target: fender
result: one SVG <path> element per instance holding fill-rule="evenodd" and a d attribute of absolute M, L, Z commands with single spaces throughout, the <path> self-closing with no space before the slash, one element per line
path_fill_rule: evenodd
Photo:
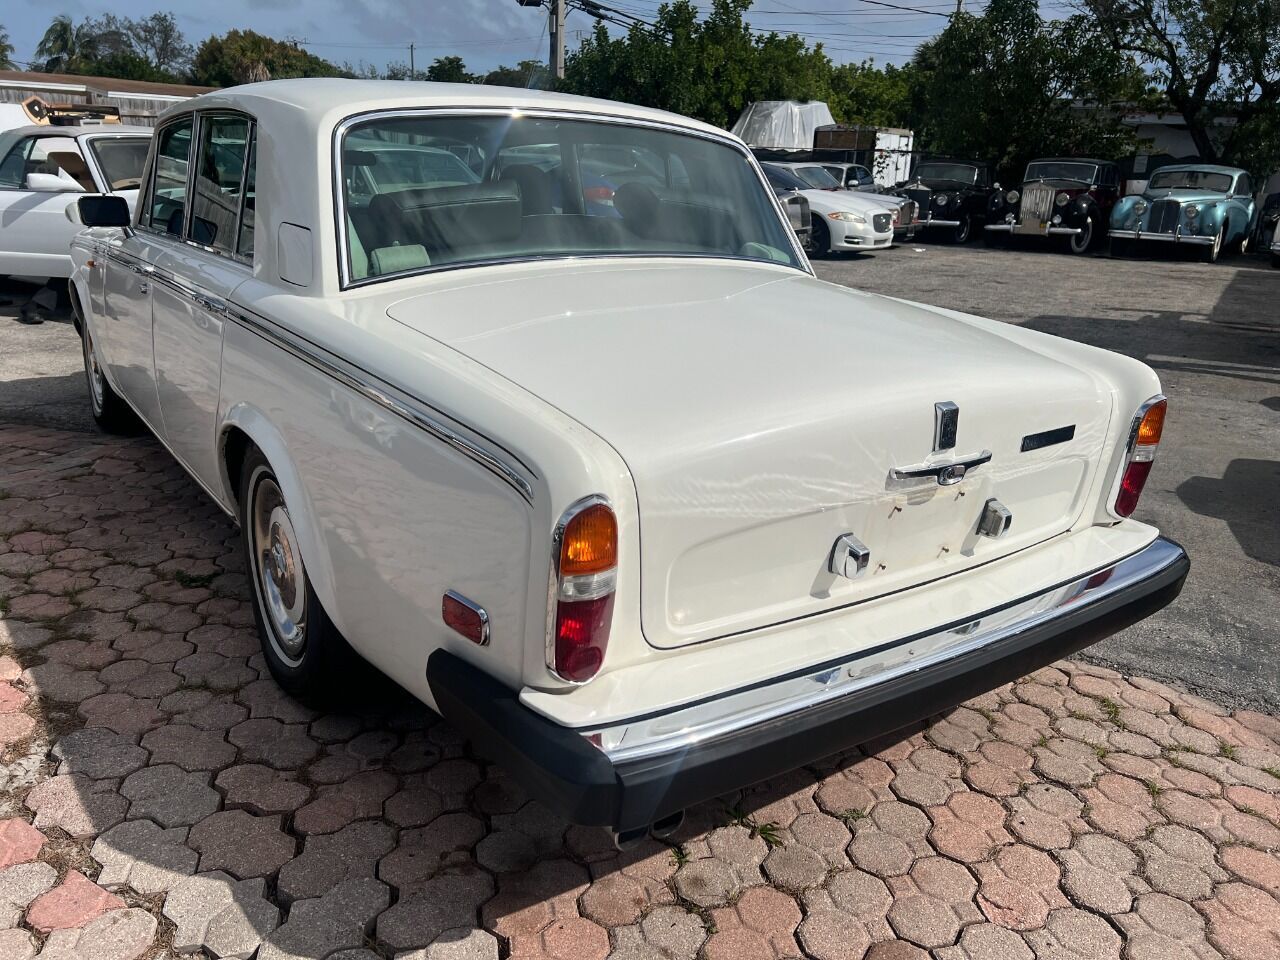
<path fill-rule="evenodd" d="M 323 535 L 316 522 L 316 512 L 284 439 L 269 418 L 259 409 L 246 402 L 238 402 L 226 411 L 218 427 L 217 450 L 223 501 L 239 522 L 238 479 L 229 476 L 226 451 L 228 438 L 233 428 L 239 429 L 261 450 L 271 465 L 289 508 L 308 577 L 324 608 L 344 635 L 348 633 L 343 623 L 337 621 L 338 606 L 335 598 L 333 569 Z"/>

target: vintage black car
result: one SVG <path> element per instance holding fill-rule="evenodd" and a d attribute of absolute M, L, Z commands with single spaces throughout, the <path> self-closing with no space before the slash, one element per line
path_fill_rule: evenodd
<path fill-rule="evenodd" d="M 923 161 L 917 166 L 910 180 L 898 184 L 889 192 L 910 199 L 917 204 L 917 228 L 934 232 L 955 243 L 966 243 L 974 230 L 985 222 L 993 189 L 989 167 L 984 163 L 965 160 L 936 159 Z"/>
<path fill-rule="evenodd" d="M 1120 176 L 1116 165 L 1104 160 L 1080 158 L 1043 158 L 1028 163 L 1021 187 L 993 192 L 984 233 L 986 241 L 994 243 L 1012 236 L 1057 237 L 1064 239 L 1066 250 L 1073 254 L 1085 254 L 1106 234 L 1111 211 L 1120 196 Z"/>

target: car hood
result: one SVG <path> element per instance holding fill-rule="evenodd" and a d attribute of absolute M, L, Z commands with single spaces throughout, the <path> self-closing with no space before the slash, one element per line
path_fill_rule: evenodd
<path fill-rule="evenodd" d="M 432 290 L 389 306 L 391 318 L 458 350 L 577 420 L 611 445 L 625 461 L 636 487 L 640 517 L 643 627 L 648 642 L 665 647 L 718 638 L 925 582 L 1060 534 L 1078 515 L 1100 454 L 1111 409 L 1110 395 L 1085 371 L 987 330 L 923 307 L 825 283 L 793 269 L 758 264 L 688 258 L 682 261 L 616 260 L 458 272 L 457 278 L 432 277 Z M 994 459 L 956 490 L 931 482 L 902 491 L 888 482 L 890 468 L 926 461 L 933 446 L 935 402 L 954 401 L 962 408 L 956 456 L 991 451 Z M 864 579 L 835 581 L 824 571 L 833 541 L 852 529 L 873 544 L 878 570 Z M 1016 533 L 996 541 L 975 536 L 976 515 L 988 497 L 999 496 L 1017 518 Z M 1070 426 L 1074 439 L 1031 453 L 1019 449 L 1024 436 Z"/>
<path fill-rule="evenodd" d="M 824 214 L 836 211 L 850 211 L 862 214 L 886 212 L 887 206 L 884 202 L 873 199 L 874 195 L 851 191 L 826 191 L 817 189 L 800 191 L 809 202 L 812 209 Z"/>

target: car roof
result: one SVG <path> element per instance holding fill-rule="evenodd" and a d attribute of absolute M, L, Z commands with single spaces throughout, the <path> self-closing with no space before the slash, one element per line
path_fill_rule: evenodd
<path fill-rule="evenodd" d="M 1172 171 L 1200 171 L 1235 175 L 1246 172 L 1241 168 L 1205 163 L 1183 163 L 1185 164 L 1165 165 L 1151 171 L 1151 176 L 1161 172 Z"/>
<path fill-rule="evenodd" d="M 321 131 L 345 117 L 384 110 L 434 108 L 501 108 L 564 111 L 660 123 L 732 140 L 738 139 L 721 128 L 673 113 L 613 101 L 545 91 L 492 85 L 336 78 L 305 78 L 261 82 L 221 89 L 179 103 L 164 113 L 162 120 L 191 111 L 213 108 L 240 109 L 253 115 L 261 122 L 269 122 L 275 114 L 306 115 Z"/>
<path fill-rule="evenodd" d="M 153 128 L 145 126 L 111 124 L 95 125 L 90 126 L 38 124 L 14 128 L 7 132 L 21 136 L 36 134 L 44 134 L 74 138 L 83 136 L 102 135 L 136 135 L 150 137 L 153 133 Z"/>
<path fill-rule="evenodd" d="M 1098 165 L 1115 165 L 1114 162 L 1097 158 L 1085 157 L 1039 157 L 1028 162 L 1030 163 L 1053 162 L 1065 162 L 1088 163 Z"/>

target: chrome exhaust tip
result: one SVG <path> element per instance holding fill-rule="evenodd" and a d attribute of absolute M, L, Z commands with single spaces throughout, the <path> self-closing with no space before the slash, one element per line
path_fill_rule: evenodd
<path fill-rule="evenodd" d="M 621 852 L 635 848 L 649 836 L 649 827 L 640 827 L 622 831 L 611 831 L 611 835 L 615 848 Z"/>
<path fill-rule="evenodd" d="M 671 836 L 683 826 L 685 818 L 685 813 L 683 809 L 654 822 L 649 829 L 650 834 L 656 839 L 664 839 Z"/>

